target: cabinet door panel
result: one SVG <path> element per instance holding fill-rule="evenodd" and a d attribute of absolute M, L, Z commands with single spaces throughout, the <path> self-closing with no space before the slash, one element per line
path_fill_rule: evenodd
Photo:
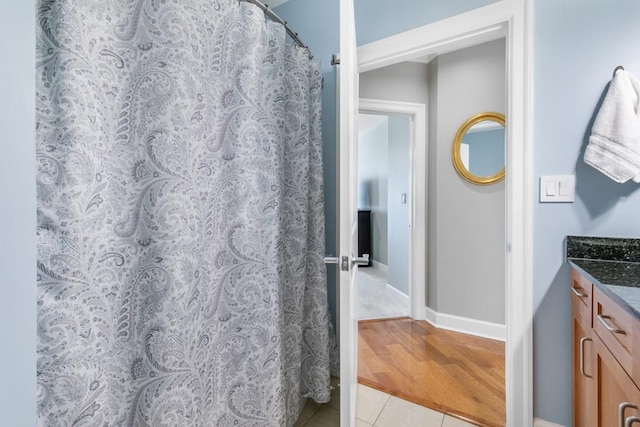
<path fill-rule="evenodd" d="M 574 394 L 573 417 L 573 425 L 576 427 L 596 427 L 595 404 L 594 406 L 595 388 L 594 351 L 594 347 L 591 335 L 591 329 L 582 317 L 578 316 L 574 306 L 574 315 L 572 319 L 573 325 L 573 386 Z"/>
<path fill-rule="evenodd" d="M 597 416 L 598 426 L 605 427 L 611 427 L 624 426 L 624 422 L 620 425 L 619 414 L 619 408 L 622 403 L 628 403 L 640 407 L 640 391 L 603 343 L 597 336 L 593 336 L 593 343 L 595 346 L 596 390 Z M 627 408 L 624 412 L 624 418 L 635 416 L 640 416 L 640 412 L 636 409 L 632 408 Z"/>

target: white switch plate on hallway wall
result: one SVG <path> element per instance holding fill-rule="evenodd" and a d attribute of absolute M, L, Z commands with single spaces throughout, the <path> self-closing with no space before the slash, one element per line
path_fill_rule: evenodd
<path fill-rule="evenodd" d="M 540 203 L 571 203 L 575 201 L 575 175 L 549 175 L 540 177 Z"/>

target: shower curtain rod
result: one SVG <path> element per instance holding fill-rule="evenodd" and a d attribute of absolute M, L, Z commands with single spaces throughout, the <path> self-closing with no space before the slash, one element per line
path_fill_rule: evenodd
<path fill-rule="evenodd" d="M 305 48 L 309 50 L 309 47 L 302 42 L 298 36 L 298 33 L 291 30 L 286 21 L 282 20 L 276 13 L 271 10 L 267 4 L 263 3 L 259 0 L 240 0 L 251 3 L 257 6 L 262 9 L 266 16 L 274 21 L 279 23 L 283 25 L 287 33 L 296 44 L 300 47 Z M 310 59 L 314 56 L 309 52 Z"/>

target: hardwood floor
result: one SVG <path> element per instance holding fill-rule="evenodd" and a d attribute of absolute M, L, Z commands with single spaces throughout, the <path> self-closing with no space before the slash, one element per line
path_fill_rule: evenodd
<path fill-rule="evenodd" d="M 358 382 L 398 397 L 483 426 L 500 427 L 505 426 L 505 366 L 504 357 L 505 347 L 503 342 L 486 339 L 436 328 L 424 321 L 415 321 L 409 318 L 359 321 Z"/>

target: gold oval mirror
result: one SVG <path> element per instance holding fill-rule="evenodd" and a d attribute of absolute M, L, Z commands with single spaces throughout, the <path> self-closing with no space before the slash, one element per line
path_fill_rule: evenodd
<path fill-rule="evenodd" d="M 472 183 L 480 185 L 488 185 L 501 181 L 505 176 L 505 117 L 502 113 L 486 112 L 472 117 L 465 121 L 458 130 L 454 138 L 452 146 L 452 159 L 455 170 L 466 180 Z"/>

